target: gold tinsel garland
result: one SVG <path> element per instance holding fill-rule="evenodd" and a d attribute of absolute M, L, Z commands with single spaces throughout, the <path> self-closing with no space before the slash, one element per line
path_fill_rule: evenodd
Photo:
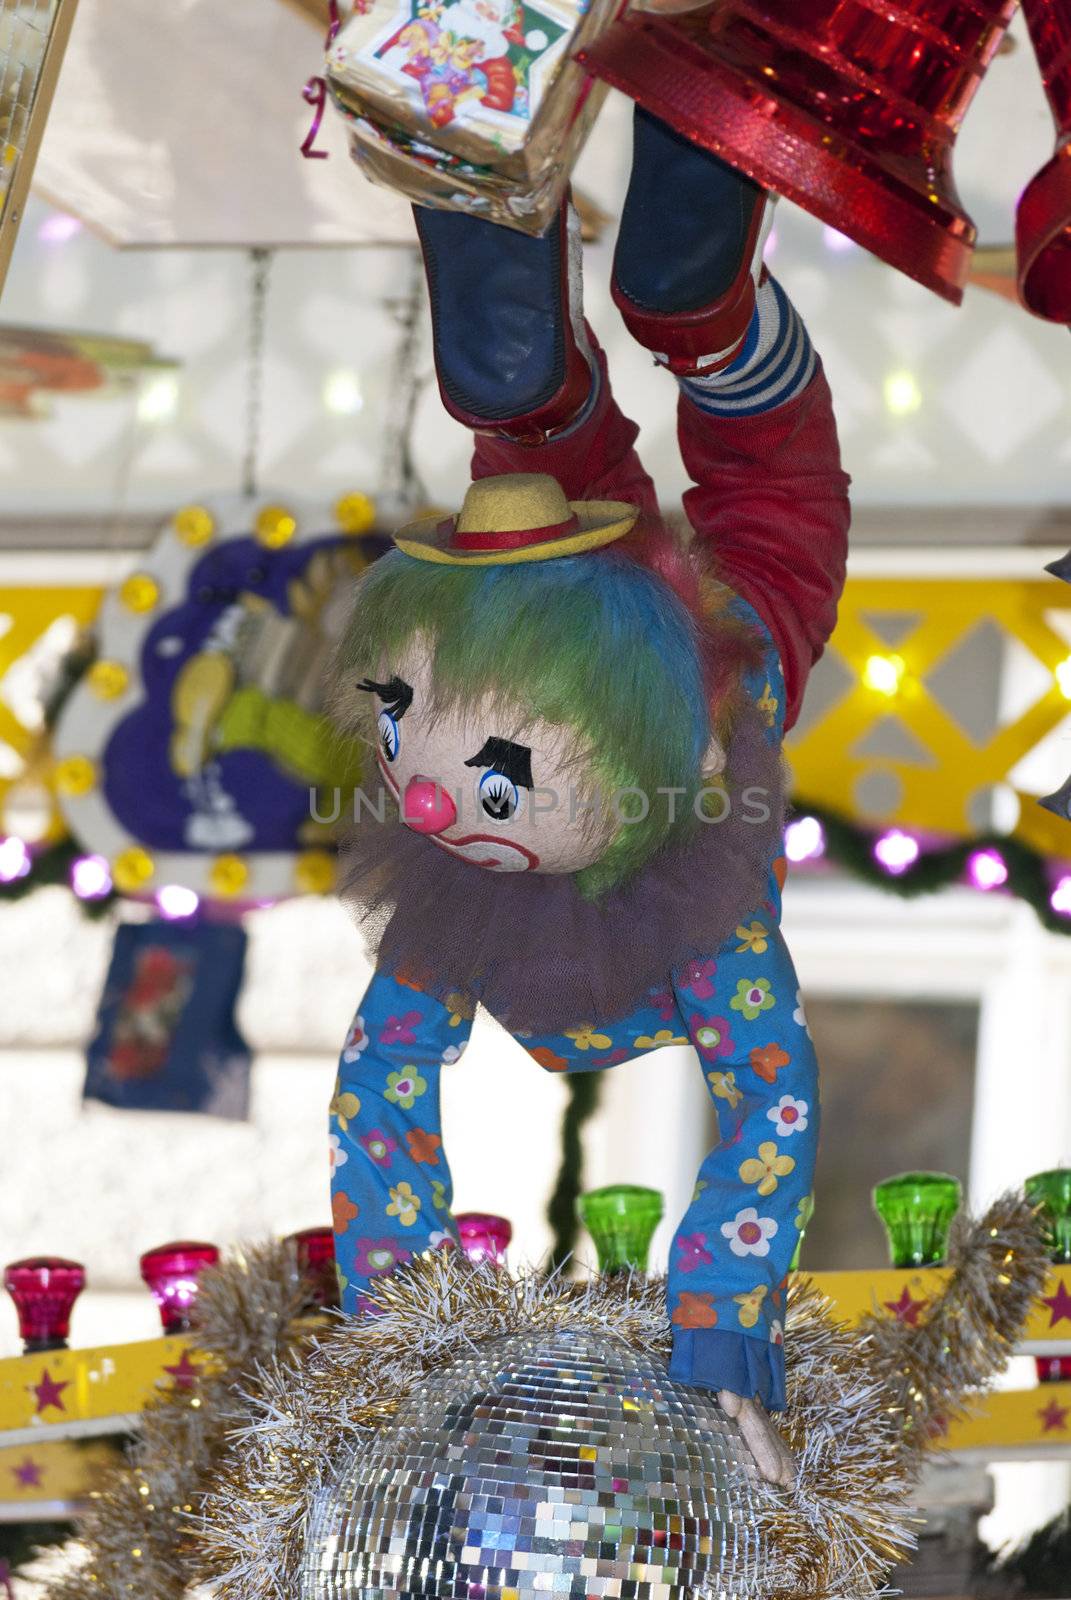
<path fill-rule="evenodd" d="M 247 1420 L 258 1371 L 268 1363 L 284 1363 L 294 1355 L 299 1316 L 308 1291 L 296 1274 L 292 1248 L 280 1241 L 236 1251 L 226 1263 L 204 1274 L 199 1293 L 197 1343 L 212 1356 L 216 1369 L 202 1372 L 194 1388 L 175 1387 L 162 1393 L 143 1411 L 141 1431 L 125 1462 L 107 1470 L 78 1529 L 79 1539 L 64 1574 L 49 1585 L 46 1600 L 130 1600 L 182 1600 L 193 1585 L 192 1536 L 204 1489 L 224 1449 L 231 1428 Z"/>
<path fill-rule="evenodd" d="M 197 1583 L 211 1583 L 219 1600 L 290 1600 L 297 1591 L 306 1517 L 314 1496 L 345 1454 L 379 1428 L 420 1380 L 487 1338 L 543 1328 L 581 1328 L 667 1358 L 670 1342 L 663 1280 L 632 1276 L 571 1282 L 559 1274 L 510 1276 L 451 1252 L 433 1251 L 377 1287 L 381 1316 L 334 1320 L 311 1340 L 294 1320 L 302 1300 L 288 1252 L 269 1245 L 225 1263 L 204 1279 L 200 1343 L 220 1363 L 217 1375 L 201 1380 L 197 1394 L 168 1393 L 147 1410 L 132 1464 L 106 1483 L 80 1533 L 87 1553 L 80 1567 L 48 1590 L 48 1600 L 98 1600 L 135 1594 L 150 1600 L 181 1600 Z M 836 1322 L 826 1301 L 804 1280 L 793 1287 L 788 1307 L 788 1409 L 781 1422 L 800 1463 L 794 1492 L 762 1488 L 759 1529 L 766 1560 L 761 1600 L 823 1600 L 832 1595 L 868 1596 L 880 1592 L 889 1568 L 914 1548 L 914 1522 L 908 1500 L 925 1451 L 938 1440 L 941 1425 L 1004 1365 L 1047 1267 L 1030 1209 L 1017 1197 L 1005 1197 L 979 1222 L 959 1221 L 950 1246 L 951 1280 L 918 1328 L 877 1316 L 852 1329 Z"/>

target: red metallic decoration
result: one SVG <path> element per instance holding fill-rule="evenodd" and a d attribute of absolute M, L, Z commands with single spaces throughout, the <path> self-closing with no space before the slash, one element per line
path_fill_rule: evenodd
<path fill-rule="evenodd" d="M 68 1340 L 72 1308 L 86 1281 L 84 1266 L 78 1262 L 56 1257 L 34 1257 L 11 1262 L 4 1268 L 4 1285 L 17 1307 L 20 1337 L 26 1354 L 65 1348 Z"/>
<path fill-rule="evenodd" d="M 308 1308 L 339 1308 L 339 1290 L 333 1228 L 327 1226 L 308 1228 L 287 1236 L 287 1242 L 294 1246 L 298 1274 L 307 1282 L 309 1289 Z"/>
<path fill-rule="evenodd" d="M 498 1266 L 504 1266 L 506 1262 L 506 1251 L 512 1237 L 512 1225 L 506 1218 L 497 1215 L 472 1212 L 459 1214 L 455 1217 L 462 1248 L 469 1259 L 475 1262 L 491 1260 Z"/>
<path fill-rule="evenodd" d="M 141 1275 L 157 1303 L 165 1336 L 187 1332 L 193 1323 L 193 1309 L 198 1290 L 198 1279 L 204 1270 L 218 1262 L 220 1252 L 214 1244 L 191 1241 L 176 1241 L 154 1248 L 140 1257 Z"/>
<path fill-rule="evenodd" d="M 1065 324 L 1071 323 L 1071 3 L 1067 0 L 1023 0 L 1023 9 L 1057 130 L 1057 151 L 1025 188 L 1017 209 L 1016 225 L 1019 293 L 1025 307 L 1040 317 Z"/>
<path fill-rule="evenodd" d="M 957 304 L 962 297 L 976 233 L 959 199 L 952 175 L 952 152 L 962 119 L 1017 7 L 1018 0 L 718 0 L 700 10 L 671 16 L 629 12 L 580 57 L 584 64 L 693 141 L 708 148 L 764 186 L 786 196 L 935 292 Z"/>

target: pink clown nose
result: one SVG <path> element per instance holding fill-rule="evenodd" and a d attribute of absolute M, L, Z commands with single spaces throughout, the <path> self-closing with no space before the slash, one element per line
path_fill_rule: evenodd
<path fill-rule="evenodd" d="M 449 794 L 438 782 L 421 777 L 414 777 L 407 785 L 404 798 L 403 820 L 407 826 L 418 833 L 437 834 L 444 832 L 457 820 L 456 808 Z"/>

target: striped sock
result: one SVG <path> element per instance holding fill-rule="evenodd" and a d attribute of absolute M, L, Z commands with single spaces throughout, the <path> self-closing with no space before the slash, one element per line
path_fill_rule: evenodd
<path fill-rule="evenodd" d="M 755 311 L 740 353 L 729 366 L 706 377 L 689 377 L 678 380 L 685 394 L 701 410 L 719 416 L 749 416 L 772 410 L 798 395 L 807 387 L 814 373 L 817 359 L 802 319 L 779 284 L 771 275 L 757 289 Z"/>

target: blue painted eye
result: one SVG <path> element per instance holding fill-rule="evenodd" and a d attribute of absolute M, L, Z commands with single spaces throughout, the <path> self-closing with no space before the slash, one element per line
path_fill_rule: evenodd
<path fill-rule="evenodd" d="M 484 814 L 493 821 L 502 822 L 510 820 L 516 813 L 519 803 L 519 789 L 505 774 L 495 770 L 490 770 L 483 775 L 479 783 L 478 796 Z"/>
<path fill-rule="evenodd" d="M 392 762 L 396 759 L 400 746 L 400 730 L 398 720 L 388 711 L 382 710 L 379 714 L 377 723 L 380 745 L 383 755 L 388 762 Z"/>

